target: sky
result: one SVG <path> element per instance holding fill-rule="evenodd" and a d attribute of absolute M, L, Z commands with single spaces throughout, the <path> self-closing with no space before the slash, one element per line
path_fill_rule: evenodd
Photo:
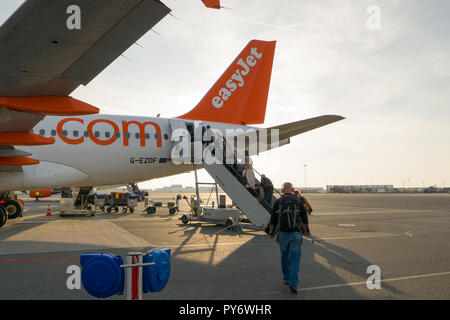
<path fill-rule="evenodd" d="M 385 0 L 381 1 L 345 0 L 338 1 L 326 0 L 222 0 L 222 6 L 230 9 L 215 10 L 205 8 L 200 0 L 161 0 L 173 11 L 149 32 L 115 61 L 87 86 L 78 88 L 71 96 L 97 106 L 105 114 L 175 117 L 192 109 L 251 39 L 277 40 L 265 122 L 260 126 L 267 127 L 327 114 L 341 115 L 347 119 L 292 138 L 290 144 L 253 158 L 255 168 L 270 177 L 277 187 L 287 180 L 297 186 L 322 187 L 331 184 L 392 184 L 399 187 L 410 186 L 450 185 L 450 18 L 450 2 L 445 0 Z M 194 185 L 194 174 L 186 174 L 148 181 L 139 185 L 144 188 L 154 188 L 173 184 Z M 0 1 L 0 25 L 21 5 L 22 0 Z M 203 169 L 199 176 L 202 181 L 211 181 Z"/>

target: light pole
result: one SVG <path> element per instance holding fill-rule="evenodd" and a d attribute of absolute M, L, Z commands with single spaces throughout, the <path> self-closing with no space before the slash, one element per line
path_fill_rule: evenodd
<path fill-rule="evenodd" d="M 304 179 L 305 191 L 307 187 L 307 176 L 306 174 L 307 164 L 304 164 Z"/>

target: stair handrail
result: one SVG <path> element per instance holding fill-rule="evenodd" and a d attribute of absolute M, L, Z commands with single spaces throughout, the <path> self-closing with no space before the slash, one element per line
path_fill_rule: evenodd
<path fill-rule="evenodd" d="M 257 172 L 257 175 L 261 178 L 262 175 L 253 167 L 255 166 L 252 166 L 253 169 L 256 174 Z M 276 191 L 276 193 L 280 196 L 282 195 L 274 186 L 274 191 Z M 260 180 L 259 181 L 260 183 Z"/>
<path fill-rule="evenodd" d="M 225 150 L 222 149 L 223 147 L 223 144 L 221 148 L 218 144 L 219 140 L 220 141 L 222 142 L 220 138 L 218 139 L 214 139 L 214 141 L 210 142 L 210 144 L 212 143 L 214 147 L 219 146 L 222 152 L 226 152 L 227 148 L 227 147 L 231 149 L 233 151 L 234 159 L 237 163 L 237 152 L 235 147 L 230 145 L 227 140 L 223 135 L 219 136 L 222 138 L 225 143 Z M 241 179 L 245 178 L 238 172 L 234 166 L 226 163 L 222 163 L 237 179 L 245 188 L 245 184 L 243 180 Z M 271 208 L 271 204 L 264 201 L 262 197 L 259 198 L 260 202 L 269 212 L 269 209 L 265 206 L 267 205 Z M 261 174 L 255 169 L 253 165 L 252 166 L 253 171 L 257 173 L 259 175 L 260 179 L 256 179 L 258 183 L 259 184 L 260 184 L 261 178 Z M 281 197 L 281 193 L 274 187 L 275 192 L 277 193 L 279 197 Z M 215 157 L 219 156 L 215 154 L 214 157 Z M 223 153 L 222 155 L 222 160 L 223 158 Z M 262 204 L 265 203 L 266 205 Z"/>

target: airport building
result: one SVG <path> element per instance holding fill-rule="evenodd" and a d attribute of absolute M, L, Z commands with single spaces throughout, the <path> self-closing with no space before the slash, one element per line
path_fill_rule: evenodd
<path fill-rule="evenodd" d="M 303 193 L 321 193 L 325 192 L 324 188 L 320 187 L 295 187 L 295 190 L 299 190 Z"/>
<path fill-rule="evenodd" d="M 327 193 L 391 193 L 396 192 L 393 185 L 327 185 Z"/>
<path fill-rule="evenodd" d="M 174 184 L 172 185 L 163 187 L 152 189 L 149 191 L 156 192 L 195 192 L 195 188 L 193 187 L 183 187 L 183 185 L 179 184 Z"/>
<path fill-rule="evenodd" d="M 426 188 L 422 187 L 395 187 L 392 185 L 327 185 L 326 189 L 327 193 L 450 193 L 450 188 L 431 186 Z"/>

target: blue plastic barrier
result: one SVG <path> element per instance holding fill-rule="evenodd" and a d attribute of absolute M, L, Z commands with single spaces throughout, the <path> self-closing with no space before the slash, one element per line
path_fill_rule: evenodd
<path fill-rule="evenodd" d="M 80 256 L 80 263 L 82 267 L 81 278 L 84 289 L 91 295 L 98 298 L 106 298 L 115 295 L 121 295 L 124 293 L 125 281 L 125 273 L 124 268 L 135 267 L 132 265 L 125 265 L 122 257 L 107 253 L 105 254 L 100 253 L 98 254 L 84 254 Z M 135 266 L 142 269 L 142 289 L 141 293 L 155 292 L 159 292 L 165 288 L 170 277 L 171 269 L 170 257 L 171 253 L 169 248 L 159 248 L 148 252 L 147 254 L 143 256 L 142 263 Z M 141 266 L 147 263 L 152 263 L 153 265 Z"/>
<path fill-rule="evenodd" d="M 123 265 L 123 261 L 122 257 L 113 255 L 108 253 L 104 254 L 83 254 L 80 258 L 80 263 L 82 267 L 81 278 L 83 286 L 88 293 L 97 298 L 106 298 L 118 294 L 123 294 L 124 288 L 124 270 L 119 266 Z"/>
<path fill-rule="evenodd" d="M 153 250 L 149 251 L 145 257 L 144 255 L 143 262 L 145 263 L 154 262 L 155 265 L 143 267 L 143 286 L 142 288 L 144 293 L 151 292 L 158 292 L 164 289 L 168 282 L 170 275 L 171 270 L 170 255 L 170 248 L 160 248 Z"/>

